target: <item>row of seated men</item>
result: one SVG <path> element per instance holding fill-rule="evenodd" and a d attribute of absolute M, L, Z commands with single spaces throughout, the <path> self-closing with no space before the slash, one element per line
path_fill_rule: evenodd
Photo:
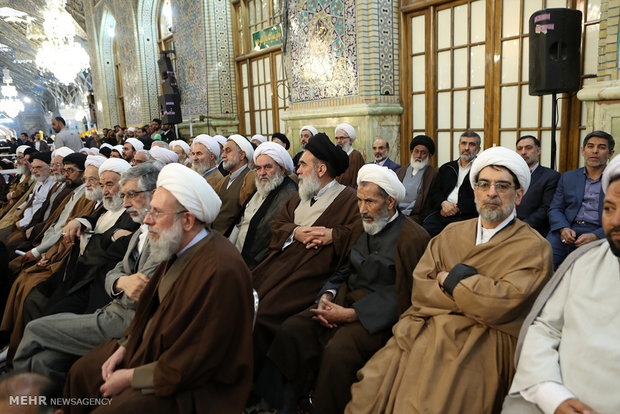
<path fill-rule="evenodd" d="M 608 238 L 589 244 L 570 257 L 552 280 L 552 248 L 539 232 L 517 218 L 515 210 L 533 185 L 533 172 L 521 156 L 503 147 L 491 148 L 470 159 L 467 178 L 479 216 L 451 223 L 435 238 L 399 210 L 408 188 L 390 169 L 369 163 L 356 171 L 357 191 L 336 181 L 350 167 L 348 154 L 322 133 L 309 137 L 298 163 L 299 190 L 289 176 L 294 162 L 282 145 L 266 142 L 254 149 L 244 137 L 231 135 L 221 150 L 227 174 L 213 189 L 201 174 L 176 162 L 163 167 L 152 161 L 132 167 L 125 160 L 59 153 L 65 186 L 83 191 L 85 207 L 77 213 L 74 192 L 55 218 L 56 209 L 51 209 L 42 238 L 56 238 L 44 253 L 27 229 L 7 226 L 9 254 L 17 243 L 30 243 L 29 255 L 13 258 L 10 267 L 18 270 L 1 326 L 12 338 L 9 356 L 15 370 L 41 373 L 64 385 L 67 397 L 114 396 L 110 405 L 96 407 L 97 412 L 241 412 L 251 391 L 261 408 L 277 408 L 280 413 L 295 412 L 300 400 L 311 391 L 314 412 L 499 412 L 515 373 L 514 350 L 531 365 L 519 365 L 505 410 L 539 409 L 548 413 L 567 405 L 579 413 L 585 402 L 601 412 L 616 412 L 618 399 L 600 392 L 610 386 L 604 375 L 593 381 L 578 374 L 587 366 L 593 373 L 604 367 L 614 373 L 617 351 L 607 349 L 617 331 L 601 325 L 617 322 L 617 303 L 609 293 L 617 281 L 620 219 L 614 207 L 620 200 L 619 162 L 604 167 L 613 150 L 613 138 L 599 131 L 586 136 L 583 150 L 587 165 L 584 174 L 591 179 L 595 159 L 606 161 L 599 166 L 598 187 L 607 191 L 599 217 Z M 606 350 L 586 356 L 566 380 L 558 343 L 565 340 L 582 342 L 565 346 L 569 355 L 594 344 Z M 593 294 L 581 299 L 572 285 L 590 283 L 593 271 L 602 272 Z M 38 185 L 47 160 L 44 154 L 26 154 Z M 194 140 L 192 151 L 218 152 L 209 136 Z M 578 301 L 569 324 L 564 326 L 564 305 L 569 299 Z M 70 412 L 87 412 L 95 407 L 77 405 L 65 407 Z M 591 322 L 593 305 L 608 317 Z M 252 288 L 259 294 L 258 312 L 254 314 Z M 542 337 L 528 338 L 536 325 Z M 548 386 L 555 387 L 554 399 L 549 401 Z M 516 342 L 521 326 L 523 347 Z M 561 234 L 563 245 L 575 244 Z M 547 299 L 558 302 L 548 311 Z M 261 229 L 270 224 L 269 238 Z M 263 241 L 268 247 L 254 250 Z"/>

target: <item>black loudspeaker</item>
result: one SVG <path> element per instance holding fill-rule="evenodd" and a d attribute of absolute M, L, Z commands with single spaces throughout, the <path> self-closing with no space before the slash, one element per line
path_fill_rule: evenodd
<path fill-rule="evenodd" d="M 158 61 L 158 67 L 161 75 L 163 92 L 165 94 L 179 94 L 176 78 L 173 69 L 171 61 L 167 54 L 164 54 Z"/>
<path fill-rule="evenodd" d="M 173 73 L 173 69 L 172 64 L 170 58 L 166 55 L 164 55 L 157 61 L 159 70 L 163 80 L 167 77 L 167 73 Z"/>
<path fill-rule="evenodd" d="M 176 79 L 173 77 L 169 77 L 169 78 L 162 80 L 163 93 L 166 94 L 179 94 L 179 92 Z"/>
<path fill-rule="evenodd" d="M 97 120 L 96 108 L 96 104 L 93 91 L 89 91 L 87 95 L 87 101 L 89 109 L 91 119 L 91 123 L 96 124 Z"/>
<path fill-rule="evenodd" d="M 530 16 L 529 23 L 529 95 L 541 95 L 577 91 L 580 85 L 580 69 L 581 65 L 580 54 L 582 15 L 581 11 L 567 8 L 552 8 L 537 11 Z"/>
<path fill-rule="evenodd" d="M 182 122 L 182 116 L 180 104 L 180 96 L 177 94 L 165 94 L 158 97 L 159 102 L 161 119 L 163 124 L 177 124 Z"/>

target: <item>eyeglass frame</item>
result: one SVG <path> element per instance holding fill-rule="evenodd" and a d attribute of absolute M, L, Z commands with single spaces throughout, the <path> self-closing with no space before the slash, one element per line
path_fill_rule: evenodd
<path fill-rule="evenodd" d="M 491 186 L 493 186 L 498 194 L 503 194 L 507 192 L 512 188 L 516 188 L 516 184 L 511 184 L 507 182 L 501 181 L 493 183 L 486 181 L 478 181 L 473 185 L 480 190 L 485 192 L 489 191 Z"/>
<path fill-rule="evenodd" d="M 142 191 L 129 191 L 126 193 L 122 193 L 122 191 L 119 195 L 121 199 L 124 199 L 126 197 L 131 200 L 135 198 L 138 194 L 144 193 L 152 191 L 153 190 L 144 190 Z"/>
<path fill-rule="evenodd" d="M 153 220 L 157 221 L 159 217 L 159 216 L 171 214 L 180 214 L 184 213 L 189 212 L 188 210 L 184 210 L 176 212 L 161 212 L 150 210 L 145 214 L 145 220 L 149 215 Z"/>

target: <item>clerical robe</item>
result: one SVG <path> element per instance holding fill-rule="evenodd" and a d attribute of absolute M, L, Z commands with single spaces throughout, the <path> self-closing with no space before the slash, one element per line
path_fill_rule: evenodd
<path fill-rule="evenodd" d="M 254 287 L 259 295 L 259 305 L 254 332 L 255 357 L 261 358 L 265 355 L 276 331 L 285 319 L 307 308 L 314 300 L 320 289 L 346 257 L 352 245 L 362 231 L 361 221 L 357 204 L 357 196 L 355 190 L 336 183 L 311 206 L 309 199 L 302 203 L 298 194 L 293 195 L 273 221 L 271 228 L 272 234 L 269 256 L 253 270 Z M 293 239 L 290 245 L 283 247 L 297 226 L 311 226 L 331 227 L 333 243 L 319 247 L 309 249 L 303 244 Z"/>
<path fill-rule="evenodd" d="M 543 412 L 534 404 L 526 401 L 521 397 L 520 392 L 545 382 L 560 384 L 578 399 L 592 408 L 598 413 L 620 413 L 620 397 L 617 391 L 617 380 L 620 368 L 620 302 L 617 297 L 620 290 L 620 263 L 612 251 L 606 238 L 584 246 L 568 256 L 539 296 L 523 326 L 519 339 L 516 355 L 517 369 L 510 391 L 504 405 L 503 414 L 522 414 Z M 544 392 L 539 396 L 553 406 L 562 401 L 549 400 L 550 393 Z"/>
<path fill-rule="evenodd" d="M 336 181 L 341 184 L 355 188 L 357 188 L 357 176 L 359 169 L 366 163 L 361 153 L 357 150 L 353 149 L 349 156 L 349 165 L 346 171 L 336 178 Z"/>
<path fill-rule="evenodd" d="M 476 246 L 477 218 L 451 224 L 438 236 L 433 238 L 413 273 L 412 305 L 402 316 L 393 329 L 393 337 L 358 373 L 359 382 L 352 386 L 352 399 L 345 410 L 346 414 L 361 413 L 462 413 L 491 414 L 499 411 L 514 372 L 513 358 L 519 329 L 536 296 L 553 270 L 551 246 L 539 233 L 517 219 L 495 234 L 488 242 Z M 439 272 L 452 270 L 458 263 L 474 267 L 478 272 L 459 281 L 450 295 L 440 287 L 436 277 Z"/>
<path fill-rule="evenodd" d="M 132 386 L 113 398 L 110 406 L 100 406 L 96 413 L 207 413 L 238 414 L 242 411 L 250 391 L 252 379 L 252 339 L 253 299 L 250 273 L 240 255 L 232 244 L 216 232 L 212 233 L 187 250 L 178 259 L 161 264 L 142 294 L 133 320 L 127 331 L 125 359 L 119 368 L 135 368 Z M 101 383 L 101 365 L 110 355 L 116 344 L 114 340 L 104 344 L 76 362 L 71 369 L 65 390 L 66 396 L 75 397 L 98 396 Z M 91 407 L 69 406 L 67 413 L 88 412 Z"/>
<path fill-rule="evenodd" d="M 212 224 L 212 228 L 227 236 L 229 235 L 246 200 L 253 194 L 256 189 L 255 181 L 256 173 L 246 165 L 236 178 L 230 184 L 231 174 L 221 179 L 214 189 L 222 201 L 222 205 L 219 213 L 216 219 Z"/>

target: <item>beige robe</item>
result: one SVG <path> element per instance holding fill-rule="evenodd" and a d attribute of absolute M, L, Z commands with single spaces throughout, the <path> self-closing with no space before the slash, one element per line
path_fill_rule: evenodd
<path fill-rule="evenodd" d="M 412 305 L 393 328 L 394 337 L 358 372 L 359 383 L 352 385 L 352 400 L 344 412 L 348 414 L 359 413 L 475 413 L 498 413 L 514 372 L 513 356 L 520 327 L 542 285 L 552 272 L 552 254 L 550 244 L 524 222 L 517 220 L 500 231 L 487 243 L 475 246 L 477 218 L 452 224 L 432 240 L 413 273 Z M 438 272 L 449 271 L 458 263 L 474 266 L 479 273 L 459 281 L 451 296 L 442 289 L 436 279 Z"/>

